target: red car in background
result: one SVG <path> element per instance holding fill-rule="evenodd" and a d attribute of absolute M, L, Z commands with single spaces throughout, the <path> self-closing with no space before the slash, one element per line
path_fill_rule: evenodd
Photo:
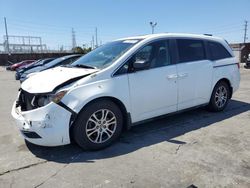
<path fill-rule="evenodd" d="M 9 69 L 13 71 L 19 68 L 23 67 L 36 61 L 37 60 L 25 60 L 23 61 L 22 61 L 18 63 L 16 63 L 10 66 Z"/>

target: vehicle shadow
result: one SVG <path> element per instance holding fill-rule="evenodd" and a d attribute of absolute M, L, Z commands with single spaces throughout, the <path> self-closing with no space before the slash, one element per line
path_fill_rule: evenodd
<path fill-rule="evenodd" d="M 235 100 L 231 100 L 227 108 L 223 112 L 215 113 L 209 112 L 202 108 L 166 117 L 146 123 L 145 123 L 132 127 L 132 129 L 123 133 L 119 141 L 107 148 L 99 151 L 84 151 L 75 144 L 65 146 L 55 147 L 43 147 L 34 145 L 27 142 L 27 147 L 36 157 L 55 162 L 62 163 L 90 162 L 94 162 L 95 160 L 114 157 L 130 153 L 142 148 L 145 147 L 163 142 L 169 142 L 180 145 L 186 143 L 181 141 L 175 140 L 175 138 L 186 133 L 205 127 L 212 125 L 214 123 L 219 122 L 250 110 L 250 104 L 240 101 Z"/>

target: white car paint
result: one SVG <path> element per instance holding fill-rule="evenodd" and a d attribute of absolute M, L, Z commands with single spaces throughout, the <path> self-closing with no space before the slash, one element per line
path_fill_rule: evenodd
<path fill-rule="evenodd" d="M 234 57 L 216 61 L 205 60 L 173 65 L 146 70 L 118 76 L 113 75 L 124 62 L 139 49 L 149 43 L 156 40 L 163 39 L 188 38 L 215 41 L 224 45 L 225 48 L 233 55 L 232 51 L 223 39 L 204 35 L 180 34 L 168 34 L 158 34 L 120 39 L 118 40 L 142 40 L 127 51 L 108 67 L 97 72 L 93 69 L 71 68 L 57 68 L 41 72 L 29 78 L 22 84 L 21 88 L 30 93 L 47 93 L 53 91 L 55 87 L 70 79 L 80 76 L 89 75 L 69 85 L 59 88 L 57 92 L 67 89 L 67 94 L 62 98 L 61 102 L 76 114 L 89 102 L 102 97 L 111 97 L 120 101 L 131 116 L 131 122 L 134 123 L 161 115 L 199 105 L 208 103 L 213 89 L 215 85 L 220 79 L 224 78 L 228 79 L 234 92 L 238 89 L 240 80 L 239 70 Z M 40 139 L 24 138 L 31 142 L 40 145 L 51 146 L 62 145 L 70 143 L 69 134 L 70 121 L 71 113 L 60 106 L 52 102 L 42 107 L 32 110 L 23 112 L 17 107 L 15 102 L 12 109 L 12 115 L 16 120 L 20 130 L 34 131 L 44 136 Z M 32 121 L 32 126 L 29 125 Z"/>
<path fill-rule="evenodd" d="M 58 67 L 54 67 L 56 68 L 49 69 L 41 72 L 32 76 L 32 79 L 27 79 L 27 80 L 23 82 L 22 87 L 25 91 L 29 91 L 31 93 L 47 93 L 52 92 L 55 87 L 73 78 L 74 78 L 87 75 L 97 71 L 98 70 L 92 69 L 82 69 L 76 68 Z M 50 78 L 53 74 L 53 76 L 49 81 L 50 84 L 48 84 L 48 79 L 43 79 L 46 78 Z"/>
<path fill-rule="evenodd" d="M 128 78 L 129 82 L 130 90 L 130 97 L 132 113 L 131 114 L 133 121 L 137 122 L 148 118 L 165 114 L 176 111 L 177 109 L 177 89 L 176 78 L 173 76 L 177 74 L 176 64 L 171 66 L 161 67 L 137 72 L 134 74 L 129 74 Z"/>
<path fill-rule="evenodd" d="M 211 93 L 212 87 L 211 88 L 213 73 L 213 63 L 209 60 L 200 60 L 202 61 L 197 61 L 177 64 L 178 80 L 178 110 L 180 110 L 192 107 L 198 105 L 206 103 L 210 100 Z M 208 84 L 203 84 L 206 83 Z"/>

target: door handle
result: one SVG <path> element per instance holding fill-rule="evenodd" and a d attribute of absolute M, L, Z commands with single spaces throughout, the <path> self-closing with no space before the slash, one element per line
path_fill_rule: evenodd
<path fill-rule="evenodd" d="M 188 73 L 181 73 L 183 74 L 178 74 L 179 79 L 180 78 L 183 78 L 188 77 Z"/>
<path fill-rule="evenodd" d="M 178 77 L 177 74 L 171 74 L 173 75 L 168 75 L 167 78 L 169 80 L 176 79 Z"/>

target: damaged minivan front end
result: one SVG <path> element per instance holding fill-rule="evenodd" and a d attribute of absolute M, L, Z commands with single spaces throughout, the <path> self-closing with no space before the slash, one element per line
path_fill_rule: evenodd
<path fill-rule="evenodd" d="M 71 69 L 69 70 L 64 70 L 69 68 L 60 67 L 53 70 L 53 75 L 58 77 L 57 79 L 49 78 L 54 79 L 48 84 L 43 86 L 43 82 L 48 82 L 48 78 L 52 70 L 48 70 L 38 74 L 24 82 L 19 90 L 17 99 L 14 103 L 12 109 L 12 114 L 21 133 L 26 140 L 37 145 L 48 146 L 56 146 L 70 144 L 69 128 L 72 123 L 72 121 L 76 115 L 76 113 L 61 102 L 61 100 L 68 92 L 73 86 L 76 81 L 89 75 L 97 71 L 91 70 L 86 70 L 76 71 Z M 64 75 L 64 79 L 59 79 L 60 75 Z M 70 76 L 70 71 L 74 73 L 74 76 Z M 69 73 L 65 80 L 65 72 Z M 33 82 L 34 80 L 39 83 L 35 84 Z M 50 85 L 49 89 L 47 85 Z"/>

